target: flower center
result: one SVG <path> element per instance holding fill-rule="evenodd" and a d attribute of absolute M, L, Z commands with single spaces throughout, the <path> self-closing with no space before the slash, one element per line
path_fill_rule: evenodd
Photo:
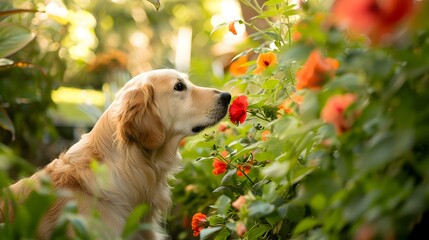
<path fill-rule="evenodd" d="M 378 1 L 374 1 L 368 5 L 368 9 L 367 10 L 371 13 L 377 14 L 381 12 L 381 9 L 378 3 L 376 2 Z"/>

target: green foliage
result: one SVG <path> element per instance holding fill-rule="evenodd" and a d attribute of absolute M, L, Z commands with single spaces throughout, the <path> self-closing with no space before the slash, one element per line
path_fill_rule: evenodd
<path fill-rule="evenodd" d="M 0 138 L 2 142 L 8 144 L 26 158 L 33 159 L 35 164 L 39 159 L 36 150 L 43 137 L 55 136 L 47 114 L 47 109 L 52 105 L 51 90 L 62 77 L 65 67 L 58 55 L 58 49 L 54 50 L 42 49 L 39 44 L 41 40 L 46 40 L 45 44 L 58 44 L 61 38 L 62 25 L 54 22 L 48 27 L 44 25 L 48 20 L 35 25 L 29 24 L 39 12 L 33 4 L 28 4 L 26 8 L 18 8 L 6 2 L 1 2 L 0 6 L 2 18 L 0 24 L 0 103 Z M 49 66 L 48 70 L 43 66 Z M 32 113 L 30 117 L 28 113 Z"/>
<path fill-rule="evenodd" d="M 148 206 L 146 204 L 142 204 L 134 209 L 129 216 L 124 227 L 122 235 L 124 239 L 128 239 L 132 238 L 133 235 L 140 230 L 146 230 L 150 229 L 151 226 L 146 226 L 140 223 L 140 220 L 148 210 Z"/>
<path fill-rule="evenodd" d="M 29 42 L 33 40 L 34 36 L 29 29 L 28 29 L 16 24 L 6 23 L 0 23 L 0 42 L 1 46 L 0 51 L 0 58 L 6 57 L 12 54 L 26 46 Z"/>
<path fill-rule="evenodd" d="M 242 94 L 250 97 L 246 123 L 238 126 L 225 123 L 228 127 L 206 135 L 190 139 L 182 152 L 185 158 L 192 161 L 186 163 L 184 171 L 178 175 L 179 186 L 192 184 L 200 204 L 195 200 L 188 209 L 194 212 L 201 211 L 207 215 L 209 222 L 208 232 L 202 231 L 201 239 L 321 239 L 358 239 L 365 234 L 371 238 L 405 238 L 414 235 L 419 223 L 427 217 L 429 197 L 426 186 L 429 179 L 426 169 L 429 163 L 427 149 L 427 129 L 428 113 L 421 104 L 428 101 L 428 66 L 426 58 L 429 43 L 425 40 L 429 31 L 420 10 L 410 17 L 413 24 L 404 29 L 402 35 L 393 34 L 385 42 L 368 41 L 364 36 L 348 35 L 326 17 L 331 9 L 327 4 L 310 1 L 301 4 L 300 9 L 286 1 L 268 1 L 261 5 L 254 1 L 241 1 L 258 13 L 248 22 L 239 22 L 257 31 L 248 37 L 261 44 L 257 46 L 251 45 L 236 57 L 271 52 L 277 56 L 278 62 L 260 74 L 254 74 L 258 61 L 250 60 L 242 65 L 248 69 L 245 74 L 232 79 L 225 86 L 240 89 Z M 338 60 L 340 67 L 316 89 L 297 87 L 297 72 L 305 70 L 309 57 L 316 49 L 329 58 Z M 341 115 L 350 125 L 340 129 L 338 117 L 333 121 L 325 114 L 333 97 L 347 93 L 356 97 L 353 103 L 341 110 Z M 211 164 L 215 158 L 224 160 L 228 165 L 226 171 L 219 176 L 213 176 Z M 263 19 L 267 24 L 267 29 L 259 29 L 254 23 L 254 19 Z M 234 202 L 243 195 L 246 203 L 240 208 L 234 208 Z M 246 231 L 240 233 L 236 228 L 238 222 L 245 223 Z M 211 193 L 207 193 L 206 183 L 217 181 L 217 187 L 210 185 Z M 250 167 L 248 172 L 241 171 L 240 164 Z M 213 30 L 218 32 L 229 24 L 223 24 Z M 297 95 L 304 97 L 303 103 L 294 99 Z M 196 177 L 193 181 L 183 176 L 191 174 Z M 429 6 L 426 2 L 418 7 L 426 10 Z M 196 163 L 191 162 L 198 157 L 190 149 L 200 155 Z M 229 154 L 225 157 L 222 153 L 225 149 Z M 175 196 L 182 194 L 175 188 Z M 240 171 L 244 174 L 240 177 L 236 175 Z"/>

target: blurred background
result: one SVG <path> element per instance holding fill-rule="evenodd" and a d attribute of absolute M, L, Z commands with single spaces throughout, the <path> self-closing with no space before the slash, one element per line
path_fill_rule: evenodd
<path fill-rule="evenodd" d="M 246 34 L 243 24 L 237 26 L 238 35 L 234 35 L 228 31 L 227 26 L 211 34 L 212 29 L 221 24 L 241 19 L 244 11 L 251 17 L 253 11 L 234 0 L 212 1 L 192 1 L 170 0 L 162 1 L 158 10 L 151 2 L 143 0 L 68 0 L 2 1 L 0 10 L 23 9 L 36 11 L 5 14 L 1 19 L 4 24 L 11 24 L 19 33 L 17 43 L 21 40 L 26 46 L 11 54 L 0 56 L 4 60 L 0 65 L 0 100 L 5 118 L 9 118 L 14 124 L 14 129 L 1 129 L 0 136 L 3 143 L 10 145 L 24 158 L 29 159 L 38 166 L 43 165 L 78 138 L 82 132 L 86 132 L 112 100 L 116 91 L 129 79 L 141 72 L 159 68 L 173 68 L 189 73 L 193 82 L 198 85 L 222 87 L 228 76 L 225 71 L 234 56 L 239 52 Z"/>

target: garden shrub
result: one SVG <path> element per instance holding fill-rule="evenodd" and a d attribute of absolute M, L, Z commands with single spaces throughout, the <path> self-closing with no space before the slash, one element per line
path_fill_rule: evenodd
<path fill-rule="evenodd" d="M 424 106 L 429 99 L 428 88 L 428 22 L 425 14 L 429 10 L 427 2 L 409 0 L 369 1 L 354 1 L 338 0 L 331 3 L 320 1 L 300 1 L 298 6 L 287 1 L 269 0 L 260 5 L 257 1 L 241 1 L 258 12 L 253 20 L 238 20 L 218 26 L 215 30 L 225 27 L 235 35 L 235 25 L 244 24 L 255 31 L 231 64 L 231 79 L 224 87 L 235 94 L 229 112 L 230 121 L 223 122 L 217 129 L 202 136 L 188 139 L 182 151 L 187 162 L 175 185 L 175 197 L 178 201 L 177 211 L 183 214 L 189 230 L 180 237 L 192 234 L 203 239 L 373 239 L 401 239 L 413 236 L 427 220 L 429 201 L 428 142 L 427 125 L 429 113 Z M 268 23 L 266 29 L 259 29 L 252 23 L 254 19 L 263 19 Z"/>

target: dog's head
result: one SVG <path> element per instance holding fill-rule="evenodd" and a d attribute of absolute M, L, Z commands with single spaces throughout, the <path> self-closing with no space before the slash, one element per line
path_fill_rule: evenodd
<path fill-rule="evenodd" d="M 213 126 L 217 123 L 226 115 L 231 96 L 229 93 L 210 88 L 205 88 L 196 86 L 190 82 L 187 75 L 170 69 L 163 69 L 146 72 L 135 77 L 127 83 L 119 93 L 116 99 L 112 105 L 114 113 L 116 133 L 117 140 L 124 144 L 134 143 L 141 144 L 144 148 L 151 149 L 159 148 L 167 139 L 176 138 L 181 138 L 198 133 L 207 127 Z"/>

